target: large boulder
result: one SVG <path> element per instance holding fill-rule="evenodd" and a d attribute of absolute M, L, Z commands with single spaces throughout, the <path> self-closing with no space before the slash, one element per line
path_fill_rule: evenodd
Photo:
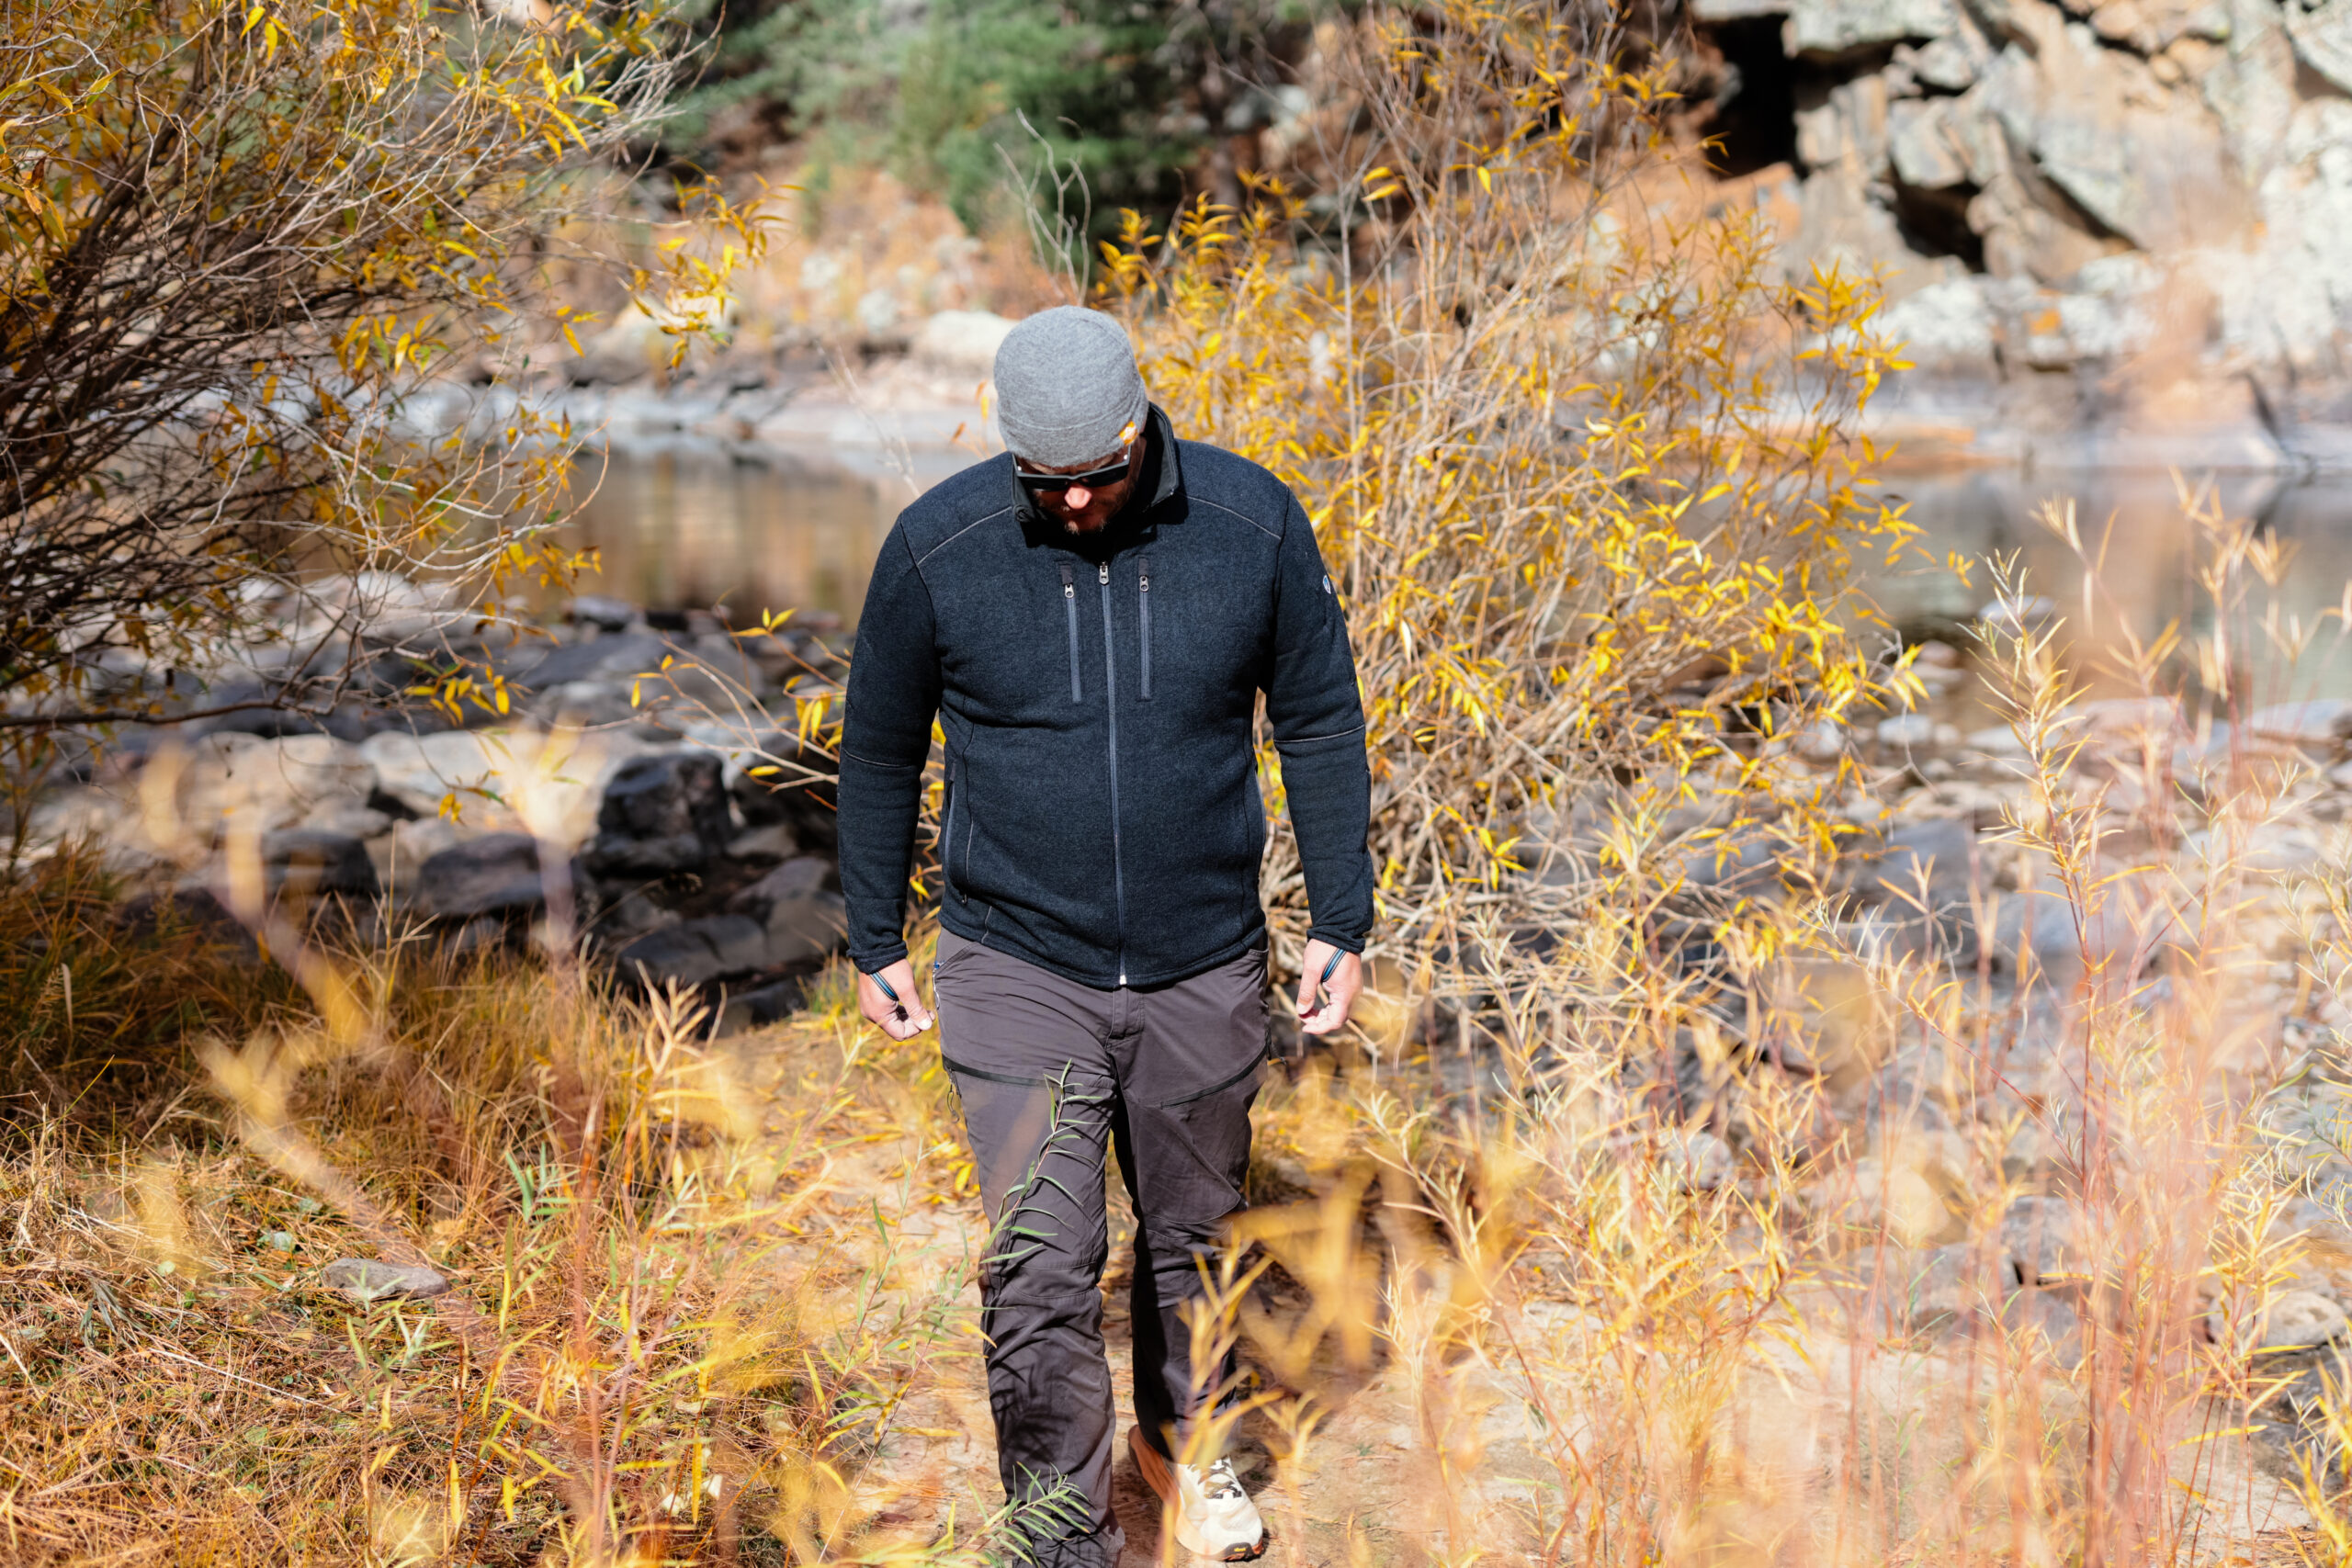
<path fill-rule="evenodd" d="M 1956 6 L 1949 0 L 1793 0 L 1784 32 L 1784 48 L 1787 54 L 1833 56 L 1907 40 L 1932 40 L 1951 35 L 1960 24 Z"/>
<path fill-rule="evenodd" d="M 728 796 L 722 783 L 722 762 L 714 753 L 697 750 L 674 750 L 637 756 L 620 766 L 605 784 L 597 818 L 597 831 L 583 855 L 587 868 L 597 876 L 661 875 L 696 870 L 722 853 L 732 829 Z"/>
<path fill-rule="evenodd" d="M 743 915 L 728 914 L 686 920 L 652 931 L 624 945 L 613 954 L 614 968 L 625 979 L 650 990 L 673 983 L 682 987 L 700 987 L 726 977 L 752 973 L 767 966 L 768 933 L 759 921 Z"/>
<path fill-rule="evenodd" d="M 494 833 L 461 842 L 425 858 L 419 869 L 415 901 L 425 912 L 448 919 L 524 911 L 538 907 L 546 897 L 537 840 L 527 833 Z"/>
<path fill-rule="evenodd" d="M 605 783 L 645 742 L 626 732 L 591 734 L 516 728 L 452 731 L 425 735 L 392 731 L 372 737 L 359 749 L 383 794 L 421 818 L 443 816 L 444 801 L 453 801 L 464 825 L 494 831 L 529 830 L 542 839 L 569 847 L 582 843 L 594 833 Z"/>
<path fill-rule="evenodd" d="M 840 895 L 826 887 L 834 869 L 829 862 L 814 857 L 802 857 L 785 862 L 734 895 L 729 902 L 729 911 L 758 919 L 767 936 L 763 968 L 786 969 L 818 963 L 841 948 L 845 930 L 845 906 Z"/>
<path fill-rule="evenodd" d="M 361 749 L 324 734 L 267 738 L 225 733 L 202 737 L 188 752 L 179 784 L 177 807 L 185 829 L 202 838 L 245 832 L 260 835 L 294 827 L 320 807 L 337 801 L 365 805 L 376 777 Z"/>
<path fill-rule="evenodd" d="M 300 828 L 266 836 L 260 844 L 269 893 L 274 897 L 289 896 L 306 901 L 333 897 L 372 899 L 379 890 L 376 868 L 365 841 L 354 836 L 313 828 Z"/>

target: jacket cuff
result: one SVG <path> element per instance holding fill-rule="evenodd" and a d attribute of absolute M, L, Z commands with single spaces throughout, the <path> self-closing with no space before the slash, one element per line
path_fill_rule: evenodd
<path fill-rule="evenodd" d="M 1309 941 L 1321 941 L 1340 951 L 1359 955 L 1363 952 L 1366 937 L 1364 933 L 1347 934 L 1318 926 L 1311 926 L 1306 936 Z"/>
<path fill-rule="evenodd" d="M 904 941 L 888 946 L 871 949 L 860 948 L 851 950 L 849 954 L 852 964 L 859 974 L 870 976 L 908 956 L 909 950 Z"/>

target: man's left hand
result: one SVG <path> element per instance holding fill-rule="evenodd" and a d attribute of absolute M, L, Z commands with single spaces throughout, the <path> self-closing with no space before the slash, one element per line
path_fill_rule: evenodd
<path fill-rule="evenodd" d="M 1363 965 L 1359 954 L 1344 953 L 1325 942 L 1317 939 L 1306 943 L 1296 1000 L 1301 1030 L 1305 1035 L 1320 1036 L 1331 1033 L 1344 1025 L 1363 985 Z M 1324 971 L 1338 957 L 1327 981 L 1323 979 Z"/>

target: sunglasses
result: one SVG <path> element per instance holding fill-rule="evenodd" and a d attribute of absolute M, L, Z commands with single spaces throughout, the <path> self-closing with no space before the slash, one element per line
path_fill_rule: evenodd
<path fill-rule="evenodd" d="M 1078 474 L 1046 474 L 1034 473 L 1016 466 L 1016 479 L 1023 490 L 1035 497 L 1059 492 L 1074 488 L 1100 489 L 1125 478 L 1129 470 L 1133 444 L 1115 462 Z"/>

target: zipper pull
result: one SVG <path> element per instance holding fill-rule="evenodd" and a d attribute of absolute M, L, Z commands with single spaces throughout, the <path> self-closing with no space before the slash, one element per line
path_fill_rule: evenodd
<path fill-rule="evenodd" d="M 1072 569 L 1066 564 L 1059 568 L 1065 599 L 1074 599 L 1074 583 Z"/>
<path fill-rule="evenodd" d="M 1139 592 L 1148 592 L 1149 586 L 1149 569 L 1148 557 L 1141 558 L 1139 562 Z"/>
<path fill-rule="evenodd" d="M 1107 586 L 1110 577 L 1109 567 L 1107 561 L 1098 564 L 1098 583 Z"/>

